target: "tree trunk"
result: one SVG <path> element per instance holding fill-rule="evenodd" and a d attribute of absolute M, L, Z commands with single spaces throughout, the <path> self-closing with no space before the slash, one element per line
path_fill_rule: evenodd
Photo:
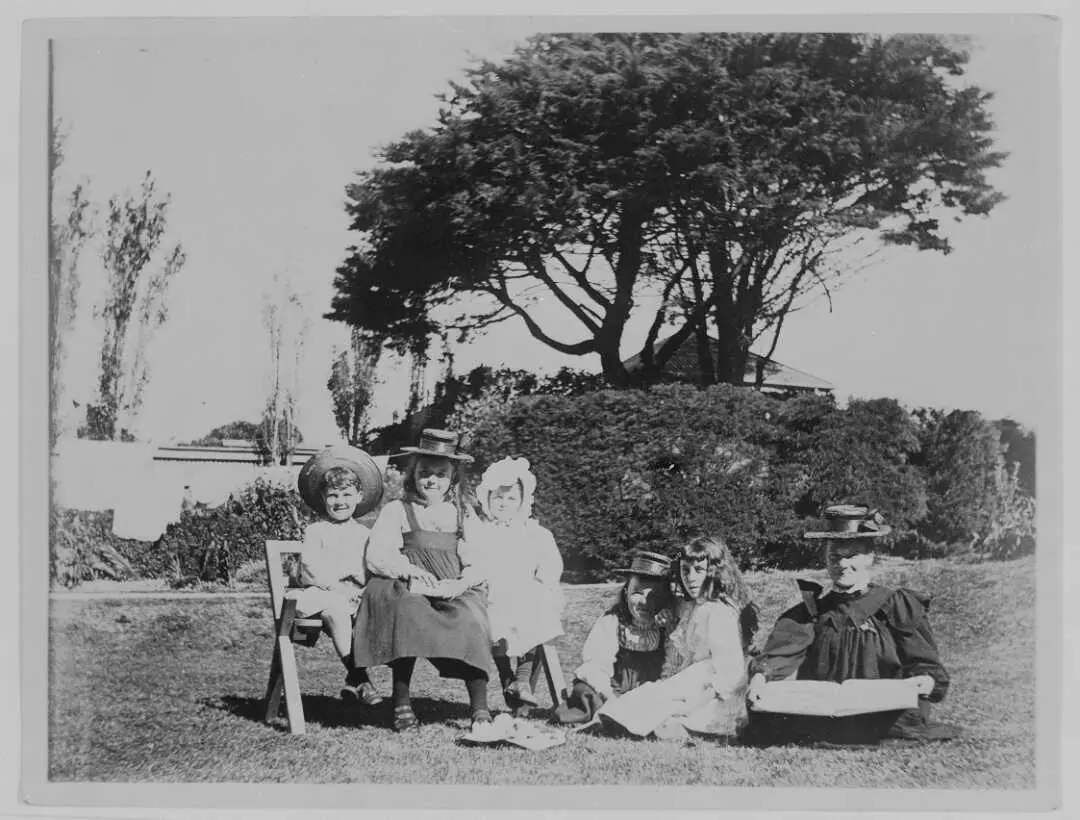
<path fill-rule="evenodd" d="M 716 373 L 709 343 L 707 318 L 696 324 L 694 331 L 700 386 L 706 386 L 716 384 Z M 695 305 L 701 305 L 704 300 L 703 288 L 700 273 L 694 265 L 691 278 L 695 301 Z"/>
<path fill-rule="evenodd" d="M 628 203 L 624 207 L 617 234 L 618 254 L 614 269 L 616 289 L 610 308 L 605 312 L 600 330 L 596 335 L 597 348 L 605 381 L 616 388 L 629 386 L 629 378 L 620 353 L 621 340 L 625 325 L 633 308 L 633 292 L 642 261 L 643 227 L 649 216 L 650 208 Z"/>

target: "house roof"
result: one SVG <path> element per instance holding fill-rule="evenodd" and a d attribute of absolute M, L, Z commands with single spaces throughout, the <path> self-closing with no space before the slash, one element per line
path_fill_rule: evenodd
<path fill-rule="evenodd" d="M 825 380 L 771 359 L 766 363 L 763 387 L 777 389 L 810 390 L 833 390 L 834 386 Z M 670 378 L 681 380 L 696 381 L 699 376 L 697 353 L 692 335 L 679 347 L 663 369 L 663 373 Z M 756 368 L 763 357 L 751 352 L 748 357 L 742 384 L 753 385 L 756 379 Z M 622 363 L 631 372 L 641 367 L 640 355 L 634 355 Z M 710 353 L 715 357 L 718 352 L 718 340 L 709 337 Z M 659 340 L 657 345 L 662 344 L 663 340 Z"/>

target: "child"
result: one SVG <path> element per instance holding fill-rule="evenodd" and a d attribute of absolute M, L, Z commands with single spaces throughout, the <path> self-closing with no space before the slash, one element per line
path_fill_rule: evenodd
<path fill-rule="evenodd" d="M 561 613 L 564 601 L 559 584 L 564 564 L 552 534 L 531 517 L 536 480 L 525 458 L 505 458 L 490 466 L 483 474 L 477 493 L 485 521 L 475 528 L 476 551 L 485 565 L 488 582 L 488 613 L 491 625 L 494 655 L 507 707 L 522 715 L 538 703 L 532 692 L 530 680 L 534 667 L 536 647 L 562 634 Z M 519 659 L 515 668 L 512 657 Z"/>
<path fill-rule="evenodd" d="M 464 679 L 470 700 L 474 734 L 480 734 L 492 723 L 487 701 L 487 671 L 491 642 L 484 593 L 478 588 L 485 580 L 463 537 L 467 518 L 462 494 L 461 466 L 473 459 L 459 450 L 459 436 L 449 431 L 425 429 L 418 447 L 403 448 L 401 455 L 409 455 L 402 500 L 390 502 L 381 511 L 372 531 L 367 560 L 370 577 L 354 629 L 353 649 L 358 664 L 368 666 L 389 663 L 393 674 L 394 731 L 415 729 L 419 723 L 411 707 L 410 682 L 417 658 L 427 658 L 444 677 Z"/>
<path fill-rule="evenodd" d="M 383 699 L 370 681 L 365 668 L 354 663 L 351 636 L 353 622 L 365 584 L 364 554 L 370 531 L 355 519 L 376 507 L 384 493 L 380 470 L 371 458 L 359 450 L 338 446 L 322 451 L 311 458 L 300 471 L 298 486 L 303 500 L 320 515 L 318 520 L 308 525 L 300 557 L 291 574 L 290 583 L 297 588 L 287 593 L 297 601 L 298 617 L 320 616 L 347 671 L 346 682 L 340 694 L 343 700 L 371 707 L 379 705 Z"/>
<path fill-rule="evenodd" d="M 757 609 L 751 602 L 734 559 L 722 539 L 700 537 L 680 547 L 673 569 L 677 597 L 674 609 L 676 621 L 665 642 L 663 665 L 659 681 L 646 684 L 607 704 L 600 712 L 601 717 L 636 736 L 685 738 L 688 731 L 733 739 L 745 724 L 746 653 L 757 627 Z"/>
<path fill-rule="evenodd" d="M 617 601 L 593 626 L 582 649 L 582 663 L 575 671 L 574 682 L 566 701 L 555 710 L 556 721 L 566 724 L 590 722 L 605 702 L 660 677 L 664 661 L 664 646 L 667 627 L 670 623 L 670 559 L 659 554 L 641 551 L 634 554 L 629 568 L 617 571 L 628 576 Z"/>

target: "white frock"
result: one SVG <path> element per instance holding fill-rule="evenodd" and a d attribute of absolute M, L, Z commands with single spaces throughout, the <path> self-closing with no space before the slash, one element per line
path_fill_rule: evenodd
<path fill-rule="evenodd" d="M 507 641 L 507 655 L 518 656 L 562 634 L 561 615 L 564 603 L 560 582 L 563 562 L 551 532 L 530 517 L 524 521 L 505 524 L 478 521 L 467 529 L 467 538 L 476 550 L 476 559 L 485 568 L 488 581 L 488 610 L 493 642 Z"/>
<path fill-rule="evenodd" d="M 740 637 L 738 612 L 724 601 L 704 601 L 688 604 L 665 644 L 664 677 L 658 681 L 645 684 L 605 703 L 599 712 L 638 736 L 647 736 L 671 719 L 694 732 L 716 735 L 732 735 L 745 715 L 744 695 L 746 668 Z"/>

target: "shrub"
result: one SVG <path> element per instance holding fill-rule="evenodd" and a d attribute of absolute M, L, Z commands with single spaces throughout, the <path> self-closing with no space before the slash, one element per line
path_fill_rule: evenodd
<path fill-rule="evenodd" d="M 1018 558 L 1033 553 L 1036 546 L 1036 502 L 1024 491 L 1020 477 L 1021 465 L 1015 463 L 1010 469 L 999 463 L 995 476 L 996 489 L 992 515 L 987 533 L 974 543 L 975 549 L 982 557 L 999 560 Z"/>
<path fill-rule="evenodd" d="M 942 543 L 969 543 L 988 534 L 993 514 L 997 487 L 997 470 L 1004 463 L 998 430 L 974 411 L 958 411 L 922 410 L 915 414 L 920 426 L 920 450 L 917 461 L 925 477 L 927 488 L 927 513 L 918 530 L 930 541 Z"/>
<path fill-rule="evenodd" d="M 82 582 L 101 579 L 123 580 L 134 576 L 134 568 L 117 547 L 121 539 L 116 539 L 112 534 L 113 511 L 80 511 L 54 507 L 50 515 L 50 582 L 70 588 Z"/>
<path fill-rule="evenodd" d="M 797 505 L 800 515 L 813 516 L 824 506 L 837 503 L 865 503 L 880 510 L 895 529 L 913 529 L 926 513 L 926 491 L 925 482 L 917 466 L 910 461 L 919 451 L 918 429 L 906 409 L 893 399 L 851 400 L 846 408 L 824 415 L 814 427 L 801 438 L 802 446 L 792 450 L 789 457 L 807 468 L 807 489 Z"/>
<path fill-rule="evenodd" d="M 790 546 L 800 527 L 793 511 L 793 495 L 802 488 L 800 472 L 780 463 L 774 456 L 782 433 L 775 422 L 782 400 L 750 390 L 723 385 L 702 389 L 685 385 L 662 385 L 647 392 L 606 390 L 570 397 L 545 396 L 518 398 L 477 426 L 472 449 L 479 470 L 505 455 L 525 455 L 539 478 L 536 514 L 555 534 L 571 578 L 600 578 L 626 561 L 625 552 L 638 547 L 668 551 L 694 532 L 711 532 L 723 535 L 744 566 L 761 563 L 764 547 Z"/>
<path fill-rule="evenodd" d="M 224 505 L 204 511 L 183 511 L 179 522 L 169 525 L 154 549 L 165 557 L 169 568 L 166 577 L 174 587 L 190 586 L 203 582 L 231 583 L 237 569 L 244 564 L 263 558 L 265 540 L 302 540 L 305 525 L 314 515 L 303 503 L 294 487 L 277 484 L 258 478 L 229 499 Z"/>

